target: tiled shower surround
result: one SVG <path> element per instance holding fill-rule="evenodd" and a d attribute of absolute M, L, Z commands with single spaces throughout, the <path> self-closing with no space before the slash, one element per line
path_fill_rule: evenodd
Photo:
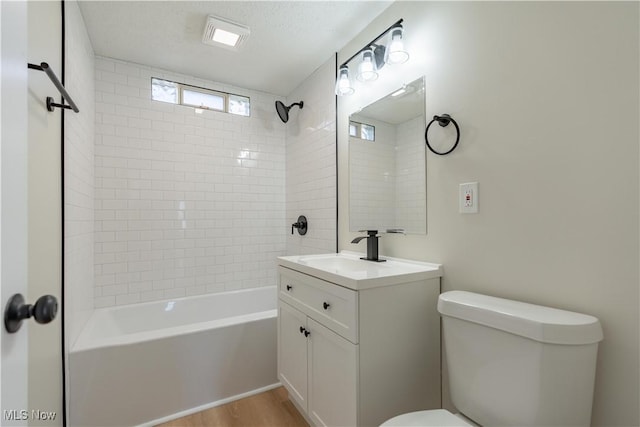
<path fill-rule="evenodd" d="M 288 105 L 295 102 L 304 101 L 304 109 L 293 108 L 290 113 L 291 117 L 286 126 L 286 216 L 288 225 L 286 254 L 293 255 L 335 252 L 337 247 L 336 236 L 337 223 L 336 212 L 336 132 L 335 120 L 336 116 L 335 97 L 333 89 L 335 82 L 335 58 L 330 58 L 287 97 Z M 296 221 L 299 215 L 305 215 L 310 223 L 306 235 L 302 236 L 295 232 L 291 234 L 290 224 Z"/>
<path fill-rule="evenodd" d="M 227 86 L 121 61 L 96 57 L 95 215 L 95 308 L 101 307 L 230 290 L 272 285 L 276 283 L 276 256 L 284 254 L 288 226 L 285 217 L 285 126 L 275 119 L 274 95 Z M 151 101 L 151 76 L 251 97 L 251 117 L 208 111 L 198 114 L 194 108 Z"/>

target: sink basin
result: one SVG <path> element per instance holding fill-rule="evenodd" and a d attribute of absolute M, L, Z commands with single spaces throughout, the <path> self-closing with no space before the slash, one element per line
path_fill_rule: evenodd
<path fill-rule="evenodd" d="M 373 262 L 360 259 L 363 254 L 352 252 L 344 251 L 340 253 L 293 256 L 284 256 L 278 258 L 280 265 L 356 290 L 389 285 L 438 277 L 442 275 L 441 265 L 393 258 L 385 258 L 387 262 Z"/>

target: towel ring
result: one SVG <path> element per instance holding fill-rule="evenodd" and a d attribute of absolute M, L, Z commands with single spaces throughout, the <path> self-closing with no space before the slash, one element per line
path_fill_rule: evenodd
<path fill-rule="evenodd" d="M 460 136 L 460 131 L 458 126 L 455 120 L 448 114 L 444 114 L 440 116 L 435 115 L 432 120 L 427 126 L 425 132 L 425 138 L 426 144 L 430 151 L 438 155 L 445 155 L 451 153 L 457 146 L 459 142 Z M 455 143 L 452 148 L 445 152 L 439 152 L 433 149 L 429 143 L 428 138 L 428 132 L 430 127 L 434 122 L 438 122 L 441 127 L 445 127 L 452 123 L 455 127 L 457 134 Z"/>

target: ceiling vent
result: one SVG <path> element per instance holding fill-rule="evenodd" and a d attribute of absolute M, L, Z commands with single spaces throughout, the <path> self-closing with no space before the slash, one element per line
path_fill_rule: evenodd
<path fill-rule="evenodd" d="M 224 47 L 224 48 L 232 50 L 238 50 L 250 34 L 250 29 L 247 27 L 222 18 L 211 15 L 209 15 L 205 26 L 202 42 L 209 45 Z"/>

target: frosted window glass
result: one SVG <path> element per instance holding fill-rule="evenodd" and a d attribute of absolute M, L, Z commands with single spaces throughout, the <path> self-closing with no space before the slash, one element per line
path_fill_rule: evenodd
<path fill-rule="evenodd" d="M 197 107 L 217 110 L 224 111 L 225 109 L 225 101 L 224 96 L 213 94 L 183 89 L 182 95 L 183 97 L 183 104 Z"/>
<path fill-rule="evenodd" d="M 178 87 L 176 83 L 159 79 L 152 78 L 152 99 L 158 101 L 167 102 L 175 104 L 179 103 L 178 102 Z"/>
<path fill-rule="evenodd" d="M 229 113 L 239 115 L 246 116 L 250 116 L 250 98 L 236 95 L 229 95 Z"/>
<path fill-rule="evenodd" d="M 349 135 L 352 136 L 357 137 L 358 135 L 357 129 L 357 125 L 353 123 L 350 123 L 349 128 Z"/>

